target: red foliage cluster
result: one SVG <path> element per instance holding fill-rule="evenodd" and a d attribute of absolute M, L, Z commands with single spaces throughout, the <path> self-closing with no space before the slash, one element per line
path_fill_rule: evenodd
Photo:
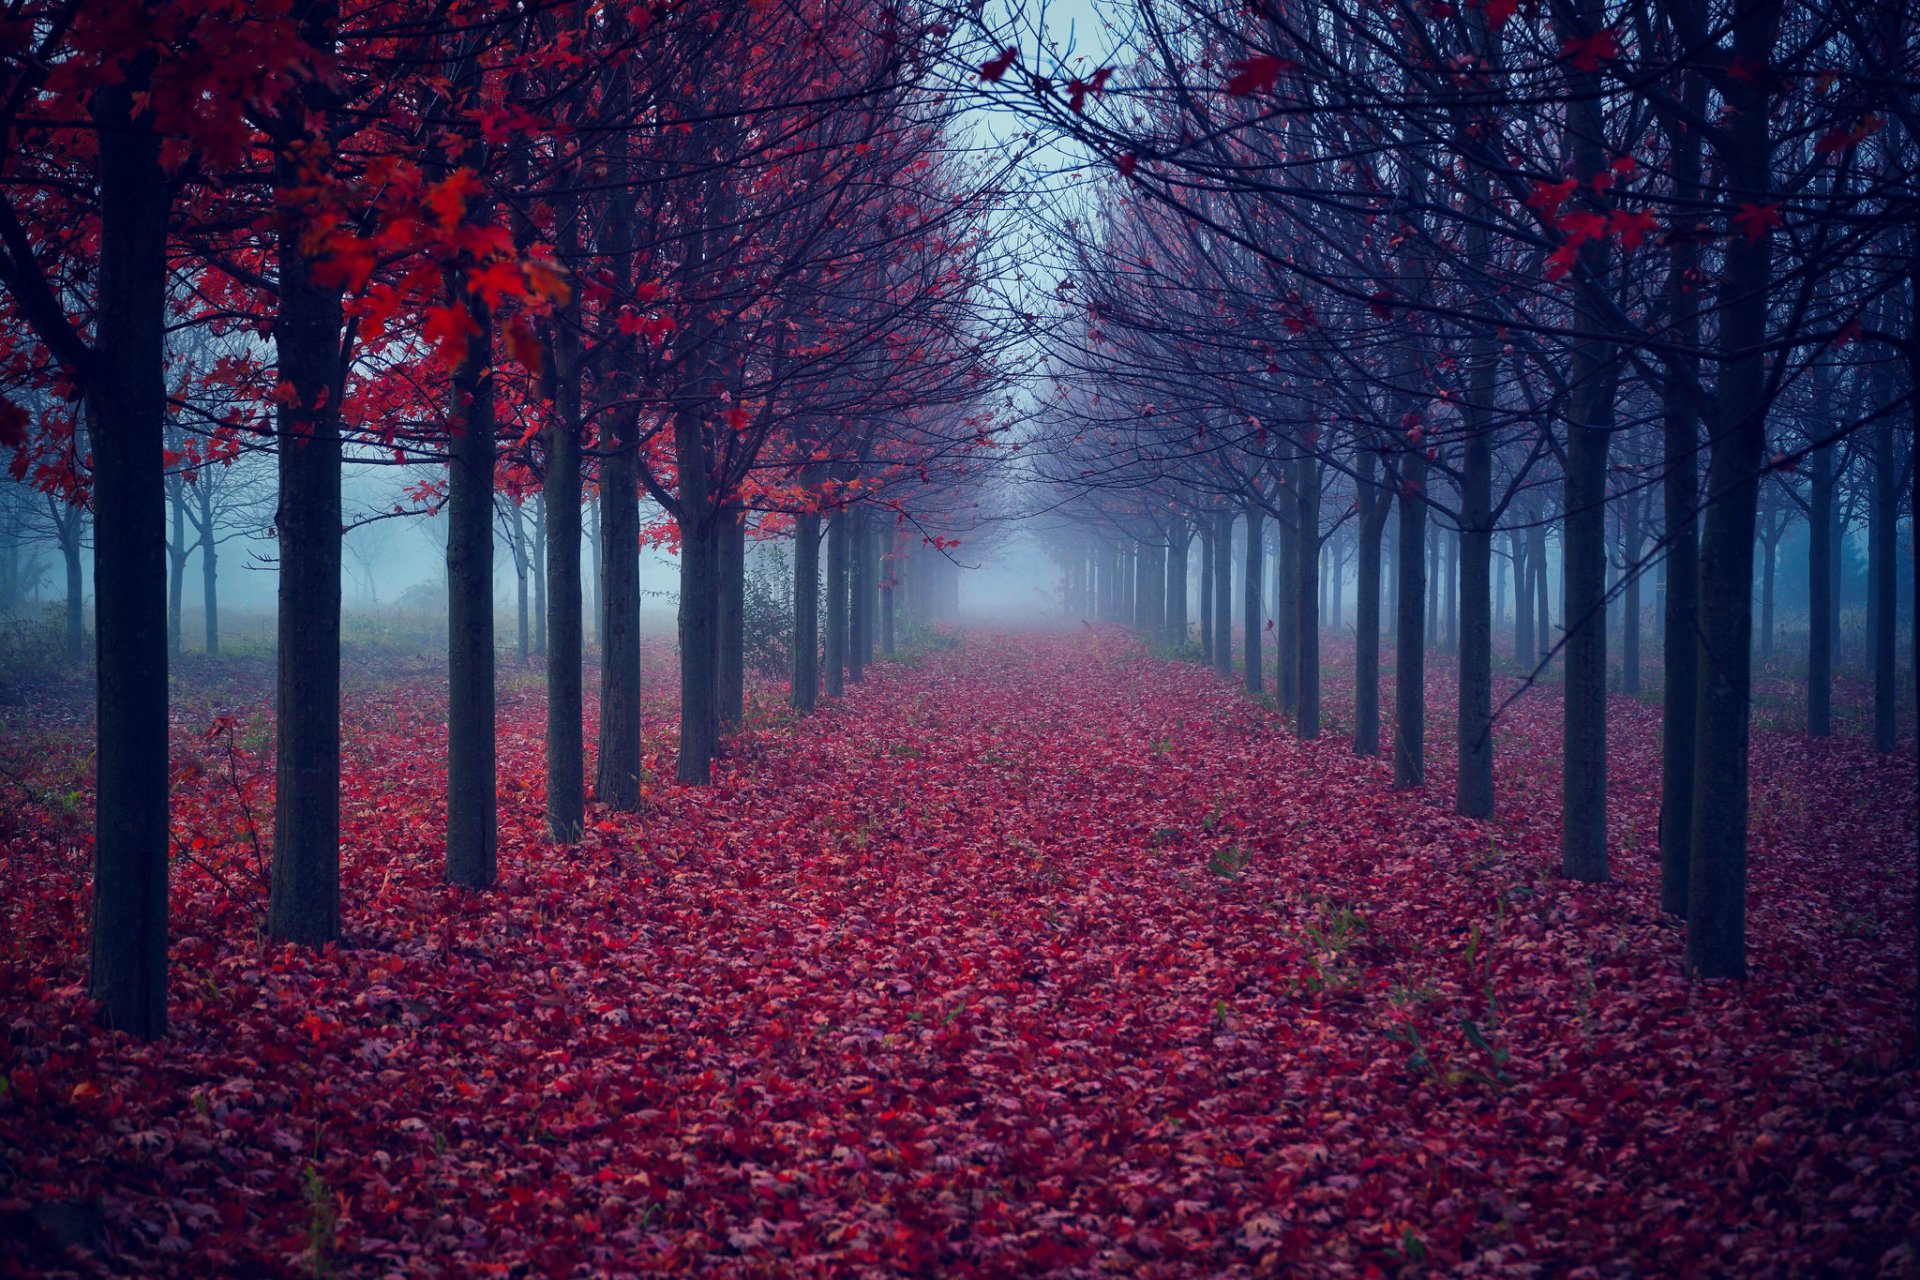
<path fill-rule="evenodd" d="M 1384 771 L 1332 740 L 1302 745 L 1201 669 L 1153 660 L 1116 632 L 969 640 L 916 666 L 881 666 L 851 698 L 795 731 L 770 725 L 741 736 L 712 790 L 656 789 L 640 818 L 602 814 L 577 847 L 541 839 L 538 692 L 502 696 L 502 886 L 476 895 L 440 883 L 439 695 L 429 681 L 392 682 L 348 700 L 345 858 L 350 945 L 315 954 L 255 941 L 249 810 L 263 805 L 258 707 L 180 735 L 172 1038 L 144 1045 L 94 1029 L 81 998 L 85 852 L 51 787 L 82 760 L 71 725 L 11 726 L 35 746 L 34 803 L 9 807 L 0 1005 L 7 1046 L 0 1096 L 0 1274 L 60 1266 L 96 1274 L 491 1274 L 1198 1273 L 1781 1274 L 1911 1268 L 1920 1215 L 1920 1087 L 1898 1064 L 1913 938 L 1911 769 L 1855 746 L 1762 734 L 1755 745 L 1754 976 L 1745 986 L 1685 983 L 1678 932 L 1655 911 L 1653 714 L 1623 701 L 1616 736 L 1616 885 L 1582 888 L 1554 877 L 1556 703 L 1535 695 L 1510 712 L 1501 743 L 1509 820 L 1476 824 L 1386 788 Z"/>

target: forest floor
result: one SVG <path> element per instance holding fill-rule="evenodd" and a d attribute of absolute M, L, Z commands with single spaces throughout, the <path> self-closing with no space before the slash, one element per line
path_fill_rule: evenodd
<path fill-rule="evenodd" d="M 1657 912 L 1658 706 L 1616 699 L 1610 762 L 1616 882 L 1582 887 L 1556 877 L 1558 712 L 1549 690 L 1517 702 L 1499 731 L 1501 817 L 1485 824 L 1450 816 L 1450 682 L 1432 682 L 1433 769 L 1427 794 L 1392 794 L 1382 762 L 1354 758 L 1340 737 L 1297 743 L 1266 708 L 1191 664 L 1157 659 L 1118 631 L 968 636 L 959 647 L 879 668 L 841 704 L 796 724 L 767 696 L 708 791 L 655 785 L 638 816 L 598 812 L 575 847 L 542 837 L 541 691 L 537 679 L 507 678 L 500 707 L 502 884 L 477 894 L 441 882 L 443 692 L 424 666 L 358 672 L 346 708 L 344 944 L 318 955 L 260 944 L 264 859 L 252 823 L 270 828 L 270 698 L 253 667 L 177 694 L 172 1035 L 152 1047 L 94 1030 L 83 999 L 89 798 L 86 716 L 59 701 L 4 711 L 0 892 L 0 1274 L 340 1275 L 807 1274 L 1795 1275 L 1920 1274 L 1920 1079 L 1904 1065 L 1915 965 L 1913 757 L 1877 758 L 1856 739 L 1755 738 L 1750 981 L 1693 985 L 1681 976 L 1681 931 Z M 671 777 L 670 653 L 649 649 L 649 768 Z"/>

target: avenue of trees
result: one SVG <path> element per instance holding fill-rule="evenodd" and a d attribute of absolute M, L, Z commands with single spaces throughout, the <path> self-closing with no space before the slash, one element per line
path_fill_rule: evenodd
<path fill-rule="evenodd" d="M 13 466 L 6 604 L 39 569 L 20 550 L 46 542 L 67 565 L 67 647 L 81 644 L 80 555 L 91 546 L 97 659 L 98 777 L 91 991 L 109 1024 L 148 1037 L 166 1029 L 169 655 L 179 653 L 184 567 L 196 552 L 204 569 L 207 652 L 218 650 L 218 548 L 243 530 L 267 534 L 279 574 L 276 772 L 268 935 L 315 947 L 338 937 L 343 464 L 383 460 L 427 474 L 402 505 L 445 522 L 449 685 L 446 876 L 479 889 L 496 879 L 495 526 L 501 526 L 520 585 L 521 650 L 543 653 L 549 700 L 545 791 L 552 835 L 577 837 L 588 799 L 627 810 L 641 803 L 639 556 L 644 541 L 679 550 L 680 783 L 702 785 L 743 704 L 742 588 L 749 539 L 794 535 L 794 705 L 809 711 L 896 642 L 896 594 L 935 614 L 952 601 L 951 539 L 964 528 L 1004 427 L 1005 329 L 985 319 L 1004 271 L 990 231 L 1009 158 L 971 156 L 947 128 L 957 104 L 934 77 L 953 28 L 914 5 L 848 0 L 632 5 L 155 0 L 118 6 L 48 0 L 1 15 L 0 432 Z M 584 633 L 600 644 L 598 725 L 583 725 Z M 583 581 L 582 545 L 593 547 L 598 582 Z M 529 585 L 542 615 L 528 645 Z"/>
<path fill-rule="evenodd" d="M 1778 556 L 1788 528 L 1804 522 L 1806 732 L 1832 733 L 1840 592 L 1851 530 L 1865 534 L 1865 664 L 1876 748 L 1895 750 L 1899 699 L 1912 697 L 1911 636 L 1896 629 L 1912 581 L 1916 264 L 1920 264 L 1916 12 L 1904 3 L 1784 5 L 1777 0 L 1420 4 L 1143 1 L 1119 11 L 1107 66 L 983 21 L 980 79 L 1038 128 L 1098 158 L 1099 192 L 1053 227 L 1063 320 L 1050 332 L 1048 391 L 1033 445 L 1054 491 L 1055 551 L 1083 608 L 1183 641 L 1194 574 L 1201 656 L 1257 693 L 1268 687 L 1307 739 L 1323 732 L 1320 638 L 1328 623 L 1351 628 L 1357 684 L 1350 725 L 1355 752 L 1391 752 L 1396 787 L 1425 784 L 1425 655 L 1437 644 L 1458 654 L 1457 812 L 1493 814 L 1495 717 L 1513 683 L 1496 680 L 1498 654 L 1525 676 L 1555 670 L 1564 702 L 1562 870 L 1578 880 L 1607 880 L 1608 686 L 1636 693 L 1657 652 L 1663 705 L 1662 904 L 1687 922 L 1687 967 L 1710 978 L 1744 975 L 1748 753 L 1755 657 L 1776 653 Z M 1392 741 L 1382 742 L 1381 653 L 1393 647 Z"/>

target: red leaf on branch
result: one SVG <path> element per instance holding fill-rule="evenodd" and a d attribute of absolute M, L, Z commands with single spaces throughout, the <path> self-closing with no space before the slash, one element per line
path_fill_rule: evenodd
<path fill-rule="evenodd" d="M 1570 39 L 1564 42 L 1561 49 L 1561 57 L 1570 63 L 1575 71 L 1586 74 L 1594 73 L 1605 63 L 1617 59 L 1620 55 L 1618 36 L 1612 28 L 1603 28 L 1591 34 Z"/>
<path fill-rule="evenodd" d="M 1519 8 L 1518 0 L 1484 0 L 1483 9 L 1490 30 L 1498 34 Z"/>
<path fill-rule="evenodd" d="M 1750 244 L 1759 242 L 1769 231 L 1782 225 L 1782 217 L 1779 204 L 1775 203 L 1762 204 L 1750 202 L 1739 206 L 1732 216 L 1731 223 Z"/>
<path fill-rule="evenodd" d="M 1615 209 L 1608 217 L 1608 226 L 1610 233 L 1617 237 L 1623 249 L 1630 250 L 1638 249 L 1647 237 L 1657 231 L 1659 226 L 1657 218 L 1651 210 L 1645 209 L 1631 211 Z"/>
<path fill-rule="evenodd" d="M 1003 78 L 1018 57 L 1018 47 L 1008 47 L 999 55 L 983 64 L 979 70 L 980 79 L 989 82 L 996 82 Z"/>
<path fill-rule="evenodd" d="M 1233 72 L 1223 88 L 1229 96 L 1247 96 L 1273 90 L 1281 73 L 1295 68 L 1296 64 L 1284 59 L 1268 55 L 1256 54 L 1229 63 L 1229 70 Z"/>

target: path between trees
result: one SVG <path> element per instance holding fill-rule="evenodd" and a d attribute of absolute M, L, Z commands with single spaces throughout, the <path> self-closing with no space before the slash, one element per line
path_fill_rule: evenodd
<path fill-rule="evenodd" d="M 1764 738 L 1756 750 L 1756 977 L 1744 987 L 1687 985 L 1677 930 L 1657 918 L 1651 828 L 1633 833 L 1658 756 L 1631 719 L 1618 743 L 1623 884 L 1583 889 L 1557 879 L 1550 798 L 1535 793 L 1558 731 L 1545 697 L 1526 700 L 1503 739 L 1503 806 L 1526 817 L 1481 825 L 1387 788 L 1385 771 L 1335 740 L 1298 744 L 1257 704 L 1192 665 L 1154 659 L 1118 630 L 969 638 L 960 648 L 877 669 L 844 703 L 807 722 L 746 735 L 710 791 L 658 788 L 638 818 L 602 814 L 579 847 L 540 842 L 539 698 L 502 698 L 502 887 L 474 895 L 439 884 L 431 709 L 404 693 L 349 710 L 348 947 L 325 955 L 259 948 L 224 890 L 184 868 L 177 893 L 173 1038 L 145 1047 L 92 1030 L 78 1004 L 83 940 L 71 899 L 15 897 L 0 990 L 13 1055 L 1 1108 L 3 1263 L 49 1264 L 62 1213 L 79 1215 L 100 1272 L 404 1274 L 570 1272 L 1081 1274 L 1512 1272 L 1783 1274 L 1907 1265 L 1920 1213 L 1914 1076 L 1895 1067 L 1911 965 L 1912 775 L 1848 744 Z"/>

